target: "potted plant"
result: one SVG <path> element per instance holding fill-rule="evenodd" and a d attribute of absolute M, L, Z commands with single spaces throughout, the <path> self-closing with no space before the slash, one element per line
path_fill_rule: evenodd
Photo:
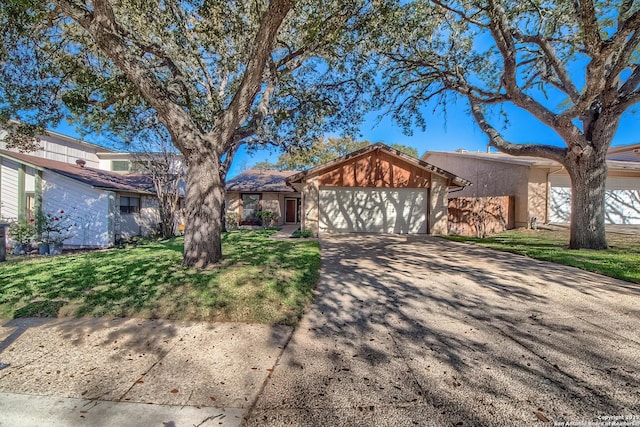
<path fill-rule="evenodd" d="M 40 243 L 39 249 L 41 254 L 57 255 L 62 253 L 63 242 L 74 236 L 71 231 L 75 224 L 72 221 L 69 215 L 65 214 L 65 210 L 60 210 L 54 213 L 42 213 L 38 215 L 36 222 L 40 237 L 39 239 Z"/>
<path fill-rule="evenodd" d="M 29 243 L 35 233 L 35 229 L 32 221 L 22 219 L 12 223 L 8 230 L 8 235 L 15 243 L 13 250 L 14 255 L 26 254 Z"/>

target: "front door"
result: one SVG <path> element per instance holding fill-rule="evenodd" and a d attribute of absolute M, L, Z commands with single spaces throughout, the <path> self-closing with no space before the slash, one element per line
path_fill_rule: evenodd
<path fill-rule="evenodd" d="M 297 199 L 285 199 L 285 222 L 288 223 L 296 223 L 297 221 Z"/>

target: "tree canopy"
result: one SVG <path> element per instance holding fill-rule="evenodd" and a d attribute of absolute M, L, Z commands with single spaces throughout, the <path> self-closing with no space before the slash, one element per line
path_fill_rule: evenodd
<path fill-rule="evenodd" d="M 0 4 L 0 28 L 4 31 L 0 48 L 0 119 L 19 119 L 24 125 L 11 127 L 10 143 L 23 146 L 37 129 L 54 126 L 66 116 L 85 130 L 105 133 L 124 140 L 135 138 L 138 132 L 159 127 L 166 131 L 188 165 L 186 202 L 185 265 L 204 266 L 217 262 L 221 258 L 220 221 L 226 173 L 240 144 L 272 144 L 289 147 L 306 144 L 331 128 L 352 129 L 364 109 L 360 97 L 363 82 L 350 79 L 340 80 L 335 70 L 345 67 L 356 70 L 358 63 L 348 65 L 359 44 L 359 29 L 370 17 L 374 3 L 358 0 L 270 0 L 230 0 L 222 2 L 195 0 L 53 0 L 49 1 L 9 0 Z"/>
<path fill-rule="evenodd" d="M 268 160 L 262 161 L 255 164 L 251 167 L 252 169 L 267 170 L 302 170 L 328 162 L 334 159 L 348 154 L 352 152 L 364 148 L 372 143 L 367 140 L 362 140 L 358 141 L 351 137 L 330 137 L 316 139 L 310 146 L 298 147 L 287 151 L 280 155 L 276 163 L 272 163 Z M 391 147 L 410 156 L 417 158 L 418 154 L 417 150 L 413 147 L 396 143 L 392 143 Z"/>
<path fill-rule="evenodd" d="M 606 248 L 604 228 L 604 193 L 607 170 L 606 153 L 624 112 L 640 100 L 640 50 L 640 3 L 631 1 L 554 0 L 548 1 L 488 0 L 416 0 L 398 5 L 394 11 L 381 17 L 382 30 L 376 30 L 372 39 L 373 51 L 381 55 L 380 72 L 382 83 L 375 98 L 409 132 L 414 125 L 425 126 L 426 119 L 425 107 L 445 109 L 454 97 L 468 102 L 470 115 L 486 135 L 491 145 L 508 154 L 544 157 L 559 162 L 567 169 L 572 181 L 571 247 Z M 531 143 L 515 143 L 506 139 L 499 124 L 500 118 L 508 122 L 510 108 L 525 110 L 536 119 L 556 132 L 565 143 L 565 147 L 550 145 L 531 136 Z"/>

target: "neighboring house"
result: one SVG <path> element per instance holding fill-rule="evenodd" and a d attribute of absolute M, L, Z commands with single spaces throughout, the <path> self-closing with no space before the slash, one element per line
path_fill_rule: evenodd
<path fill-rule="evenodd" d="M 99 153 L 112 153 L 113 151 L 104 147 L 93 144 L 52 131 L 47 131 L 45 135 L 40 135 L 37 137 L 41 149 L 37 151 L 28 153 L 29 155 L 70 164 L 75 164 L 77 160 L 82 160 L 86 162 L 86 166 L 90 168 L 101 168 L 101 163 Z M 18 150 L 8 150 L 3 137 L 0 137 L 0 149 L 16 152 Z M 102 169 L 110 170 L 107 168 L 102 167 Z"/>
<path fill-rule="evenodd" d="M 109 247 L 121 238 L 148 235 L 156 230 L 159 219 L 158 204 L 152 181 L 149 176 L 138 173 L 124 173 L 124 164 L 115 162 L 127 162 L 127 171 L 134 170 L 135 159 L 128 153 L 117 153 L 112 150 L 52 132 L 39 136 L 41 150 L 27 154 L 7 150 L 4 141 L 0 141 L 0 217 L 11 220 L 33 218 L 37 212 L 55 213 L 63 210 L 72 217 L 75 225 L 71 231 L 74 237 L 64 242 L 67 247 Z"/>
<path fill-rule="evenodd" d="M 301 221 L 303 229 L 311 231 L 315 235 L 334 232 L 355 232 L 417 234 L 447 234 L 447 202 L 449 189 L 457 190 L 464 188 L 470 182 L 440 168 L 402 153 L 378 142 L 327 163 L 287 177 L 287 183 L 299 192 L 301 201 Z"/>
<path fill-rule="evenodd" d="M 471 181 L 473 185 L 456 193 L 456 197 L 515 196 L 515 227 L 527 227 L 534 216 L 538 223 L 568 223 L 570 219 L 571 200 L 570 179 L 565 169 L 557 162 L 541 158 L 512 156 L 502 153 L 460 152 L 428 152 L 423 155 L 422 159 Z M 606 223 L 611 224 L 640 224 L 640 163 L 636 151 L 639 145 L 612 148 L 609 152 L 606 200 Z"/>
<path fill-rule="evenodd" d="M 38 210 L 54 213 L 63 210 L 71 217 L 75 225 L 71 232 L 75 236 L 64 243 L 68 246 L 87 247 L 108 247 L 121 238 L 151 234 L 159 220 L 156 199 L 151 180 L 146 176 L 138 174 L 119 175 L 112 172 L 75 165 L 4 150 L 0 150 L 0 198 L 2 202 L 1 215 L 6 218 L 33 218 Z"/>
<path fill-rule="evenodd" d="M 226 185 L 226 196 L 225 201 L 226 211 L 236 213 L 241 225 L 259 225 L 261 221 L 256 217 L 256 213 L 262 210 L 268 210 L 276 213 L 275 225 L 295 224 L 300 222 L 300 194 L 286 183 L 286 178 L 292 175 L 296 171 L 254 170 L 248 170 L 229 180 Z"/>
<path fill-rule="evenodd" d="M 640 162 L 640 142 L 639 144 L 635 144 L 623 146 L 611 147 L 608 151 L 607 155 L 607 159 L 613 161 L 638 162 Z"/>

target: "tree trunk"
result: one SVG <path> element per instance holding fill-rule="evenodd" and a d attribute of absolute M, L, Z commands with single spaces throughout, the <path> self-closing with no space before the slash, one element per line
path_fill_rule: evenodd
<path fill-rule="evenodd" d="M 591 156 L 583 156 L 571 161 L 567 168 L 572 183 L 571 200 L 570 249 L 608 249 L 605 231 L 605 193 L 607 173 L 607 167 L 605 154 L 595 154 Z"/>
<path fill-rule="evenodd" d="M 217 263 L 222 258 L 221 235 L 222 226 L 221 215 L 224 198 L 224 183 L 220 177 L 220 163 L 216 156 L 204 154 L 198 157 L 192 156 L 189 162 L 187 176 L 184 251 L 183 265 L 198 268 L 205 268 Z"/>

